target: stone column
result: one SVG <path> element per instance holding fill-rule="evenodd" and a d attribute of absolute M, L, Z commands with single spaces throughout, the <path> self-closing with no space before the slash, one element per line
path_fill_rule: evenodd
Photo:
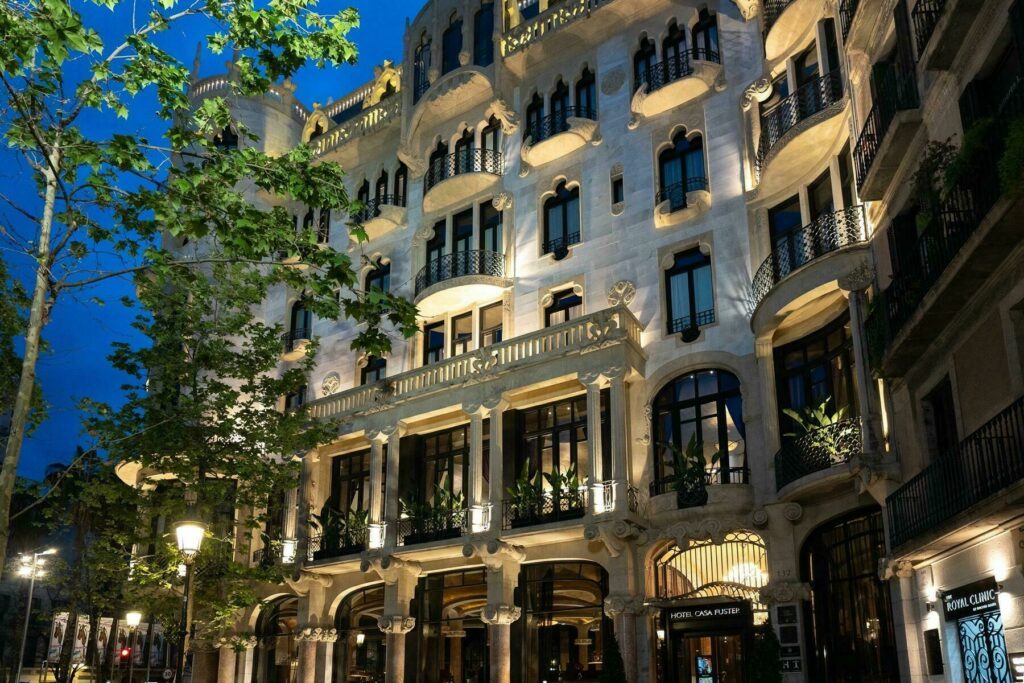
<path fill-rule="evenodd" d="M 520 567 L 526 556 L 523 548 L 495 539 L 486 542 L 467 544 L 462 551 L 466 558 L 478 555 L 487 568 L 487 602 L 480 617 L 488 626 L 488 644 L 490 677 L 491 683 L 509 683 L 511 666 L 510 627 L 521 615 L 521 609 L 514 604 L 514 591 L 518 582 Z"/>
<path fill-rule="evenodd" d="M 237 654 L 232 643 L 226 642 L 221 642 L 218 648 L 218 660 L 217 683 L 234 683 L 236 670 Z"/>
<path fill-rule="evenodd" d="M 241 641 L 240 645 L 245 648 L 238 654 L 242 665 L 242 672 L 236 672 L 236 677 L 243 682 L 251 681 L 253 677 L 254 667 L 254 651 L 258 641 L 255 636 L 250 636 Z"/>
<path fill-rule="evenodd" d="M 505 487 L 505 483 L 503 452 L 503 413 L 509 404 L 501 396 L 484 401 L 484 406 L 490 410 L 489 469 L 489 484 L 488 497 L 490 505 L 491 529 L 500 528 L 502 524 L 503 506 L 503 499 Z"/>
<path fill-rule="evenodd" d="M 310 636 L 303 632 L 296 634 L 295 639 L 298 643 L 298 660 L 297 683 L 316 683 L 316 643 Z"/>
<path fill-rule="evenodd" d="M 397 545 L 398 522 L 401 513 L 399 499 L 399 468 L 400 440 L 405 432 L 405 425 L 401 423 L 381 430 L 387 435 L 388 443 L 385 484 L 386 488 L 384 518 L 387 533 L 383 540 L 385 546 L 390 547 Z"/>
<path fill-rule="evenodd" d="M 610 446 L 611 458 L 611 477 L 614 487 L 614 510 L 625 511 L 627 503 L 627 490 L 629 485 L 627 428 L 629 417 L 629 406 L 626 398 L 625 369 L 621 367 L 607 369 L 603 374 L 610 386 L 609 395 Z"/>
<path fill-rule="evenodd" d="M 897 656 L 901 680 L 912 681 L 924 681 L 928 679 L 924 664 L 926 657 L 923 646 L 923 633 L 926 628 L 937 628 L 940 632 L 944 649 L 956 646 L 944 638 L 944 623 L 941 617 L 941 608 L 937 596 L 931 612 L 922 613 L 924 598 L 915 582 L 914 571 L 910 562 L 888 560 L 880 571 L 880 578 L 888 583 L 891 599 Z"/>
<path fill-rule="evenodd" d="M 483 491 L 484 486 L 483 469 L 483 421 L 487 414 L 487 410 L 480 404 L 468 404 L 463 404 L 462 409 L 470 416 L 468 478 L 469 476 L 467 503 L 470 509 L 478 508 L 486 503 Z"/>
<path fill-rule="evenodd" d="M 333 674 L 334 650 L 335 644 L 338 639 L 338 631 L 334 628 L 328 629 L 323 629 L 318 635 L 316 651 L 316 660 L 315 664 L 316 676 L 316 681 L 324 683 L 332 682 Z"/>
<path fill-rule="evenodd" d="M 774 358 L 774 348 L 770 337 L 758 338 L 755 344 L 756 357 L 761 381 L 762 422 L 764 431 L 764 445 L 766 454 L 774 455 L 779 449 L 781 445 L 781 439 L 779 431 L 778 412 L 776 393 Z M 774 486 L 774 472 L 771 484 Z"/>
<path fill-rule="evenodd" d="M 605 380 L 600 372 L 579 374 L 579 380 L 586 388 L 587 422 L 587 430 L 589 457 L 589 473 L 579 472 L 580 476 L 588 475 L 591 489 L 604 482 L 604 475 L 601 456 L 603 451 L 602 444 L 601 416 L 600 407 L 600 393 Z"/>
<path fill-rule="evenodd" d="M 384 505 L 383 487 L 384 483 L 384 458 L 383 454 L 384 444 L 387 440 L 387 436 L 380 430 L 368 430 L 366 435 L 370 442 L 370 458 L 369 503 L 368 518 L 370 524 L 378 524 L 383 521 Z"/>
<path fill-rule="evenodd" d="M 863 287 L 849 291 L 849 309 L 853 347 L 862 439 L 862 449 L 865 454 L 881 456 L 884 448 L 881 438 L 881 419 L 875 382 L 872 377 L 869 366 L 866 337 L 864 327 L 866 302 Z M 862 280 L 851 284 L 864 284 Z M 843 280 L 839 285 L 850 284 Z"/>
<path fill-rule="evenodd" d="M 370 508 L 368 518 L 369 525 L 367 543 L 370 550 L 384 547 L 397 531 L 398 509 L 398 472 L 400 439 L 404 430 L 402 424 L 397 424 L 375 429 L 368 429 L 366 435 L 371 444 L 370 469 Z M 384 447 L 387 443 L 387 455 L 385 463 Z"/>
<path fill-rule="evenodd" d="M 306 548 L 310 533 L 308 520 L 311 513 L 318 514 L 322 503 L 319 499 L 317 480 L 317 472 L 320 461 L 318 453 L 313 449 L 303 458 L 298 495 L 298 521 L 297 536 L 299 548 Z M 305 549 L 300 560 L 306 560 Z"/>
<path fill-rule="evenodd" d="M 464 403 L 462 408 L 470 417 L 469 487 L 467 500 L 470 533 L 482 533 L 493 528 L 495 514 L 500 517 L 501 505 L 500 495 L 503 490 L 502 427 L 501 412 L 506 404 L 499 396 L 479 403 Z M 484 475 L 483 436 L 483 421 L 490 417 L 490 452 L 489 456 L 490 482 L 485 482 Z"/>
<path fill-rule="evenodd" d="M 361 564 L 361 569 L 364 573 L 372 570 L 382 578 L 385 584 L 383 614 L 378 617 L 378 626 L 386 635 L 387 660 L 385 674 L 385 683 L 402 683 L 404 679 L 405 651 L 405 635 L 415 627 L 416 619 L 410 616 L 410 603 L 413 598 L 418 579 L 422 573 L 422 568 L 418 563 L 402 560 L 389 556 L 379 558 L 365 558 Z"/>
<path fill-rule="evenodd" d="M 604 613 L 613 620 L 614 628 L 614 636 L 617 640 L 623 660 L 627 682 L 632 683 L 637 682 L 637 616 L 646 613 L 642 594 L 635 596 L 629 593 L 611 594 L 604 601 Z"/>

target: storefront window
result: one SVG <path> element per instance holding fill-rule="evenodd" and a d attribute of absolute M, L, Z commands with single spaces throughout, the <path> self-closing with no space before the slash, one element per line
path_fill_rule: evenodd
<path fill-rule="evenodd" d="M 481 611 L 487 602 L 486 569 L 479 568 L 469 570 L 429 575 L 420 580 L 416 593 L 417 675 L 412 679 L 424 683 L 485 683 L 489 680 L 488 671 L 487 626 L 481 621 Z"/>
<path fill-rule="evenodd" d="M 253 683 L 296 683 L 297 652 L 297 642 L 294 638 L 298 623 L 297 615 L 298 601 L 294 598 L 284 598 L 268 605 L 261 613 L 257 623 L 256 632 L 257 644 L 254 654 Z"/>
<path fill-rule="evenodd" d="M 338 608 L 336 619 L 338 639 L 335 645 L 335 683 L 374 683 L 383 682 L 386 659 L 386 636 L 378 627 L 377 617 L 383 614 L 384 604 L 384 585 L 376 585 L 361 589 L 347 596 Z"/>

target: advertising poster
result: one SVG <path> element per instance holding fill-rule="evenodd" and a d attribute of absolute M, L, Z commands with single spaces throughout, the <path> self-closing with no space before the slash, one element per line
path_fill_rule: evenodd
<path fill-rule="evenodd" d="M 148 623 L 140 623 L 134 633 L 134 643 L 131 645 L 132 649 L 132 657 L 134 661 L 134 665 L 138 667 L 144 664 L 145 643 L 149 627 Z"/>
<path fill-rule="evenodd" d="M 71 664 L 80 664 L 84 663 L 88 645 L 90 632 L 90 624 L 88 615 L 79 615 L 74 631 L 74 638 L 71 656 Z"/>
<path fill-rule="evenodd" d="M 66 611 L 55 615 L 51 631 L 51 635 L 47 655 L 47 661 L 56 663 L 59 659 L 61 649 L 67 629 L 67 624 L 69 615 Z"/>
<path fill-rule="evenodd" d="M 166 661 L 166 649 L 167 645 L 162 624 L 157 623 L 152 626 L 150 661 L 151 667 L 162 667 Z"/>
<path fill-rule="evenodd" d="M 101 665 L 105 663 L 108 652 L 108 647 L 110 643 L 110 639 L 113 626 L 113 618 L 109 617 L 100 617 L 97 634 L 97 644 L 98 658 Z"/>

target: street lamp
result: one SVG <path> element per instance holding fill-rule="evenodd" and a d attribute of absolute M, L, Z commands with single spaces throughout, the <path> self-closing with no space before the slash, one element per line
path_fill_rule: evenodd
<path fill-rule="evenodd" d="M 131 611 L 125 614 L 125 620 L 129 628 L 129 666 L 128 679 L 129 683 L 133 683 L 134 665 L 137 627 L 140 625 L 142 617 L 141 612 L 135 611 Z"/>
<path fill-rule="evenodd" d="M 175 683 L 183 683 L 186 639 L 188 634 L 189 596 L 191 586 L 192 570 L 193 561 L 200 550 L 207 526 L 197 519 L 186 518 L 175 525 L 175 532 L 178 549 L 181 554 L 185 570 L 183 592 L 182 611 L 180 623 L 180 639 L 177 660 Z"/>
<path fill-rule="evenodd" d="M 30 578 L 28 597 L 26 606 L 25 621 L 22 636 L 14 683 L 20 683 L 20 679 L 31 615 L 31 610 L 33 598 L 35 580 L 37 576 L 41 576 L 41 569 L 45 561 L 43 557 L 56 554 L 57 550 L 54 547 L 40 552 L 34 552 L 30 555 L 20 555 L 20 565 L 18 569 L 19 576 Z"/>

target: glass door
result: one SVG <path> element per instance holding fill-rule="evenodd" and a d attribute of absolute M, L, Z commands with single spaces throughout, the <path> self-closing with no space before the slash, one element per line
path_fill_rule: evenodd
<path fill-rule="evenodd" d="M 674 657 L 672 664 L 676 683 L 744 683 L 742 635 L 738 633 L 732 634 L 686 634 L 677 632 L 672 635 L 675 641 L 673 649 Z"/>

